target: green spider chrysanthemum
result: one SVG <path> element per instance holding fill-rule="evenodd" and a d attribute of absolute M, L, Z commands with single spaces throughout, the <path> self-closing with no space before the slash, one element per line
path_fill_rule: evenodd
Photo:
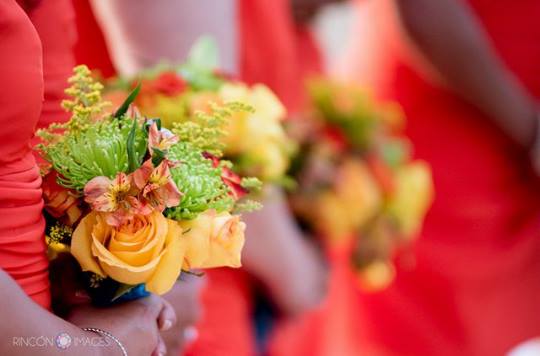
<path fill-rule="evenodd" d="M 229 189 L 223 181 L 221 177 L 223 170 L 219 167 L 214 167 L 211 160 L 204 158 L 201 151 L 189 143 L 185 142 L 181 142 L 171 147 L 168 153 L 169 159 L 181 162 L 177 167 L 171 169 L 171 173 L 173 180 L 183 195 L 179 206 L 167 209 L 164 214 L 171 219 L 179 220 L 195 218 L 197 214 L 209 209 L 214 209 L 218 212 L 229 211 L 234 207 L 235 201 L 229 194 Z"/>

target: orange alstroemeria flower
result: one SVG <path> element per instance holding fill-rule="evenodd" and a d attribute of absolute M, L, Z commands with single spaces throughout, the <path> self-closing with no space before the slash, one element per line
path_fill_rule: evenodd
<path fill-rule="evenodd" d="M 156 122 L 152 122 L 149 129 L 148 142 L 148 148 L 151 155 L 154 149 L 158 149 L 164 151 L 168 149 L 173 145 L 178 142 L 178 137 L 173 134 L 167 130 L 159 130 Z"/>
<path fill-rule="evenodd" d="M 136 197 L 136 187 L 132 183 L 130 177 L 124 173 L 120 173 L 112 180 L 103 176 L 99 176 L 94 178 L 87 183 L 84 189 L 85 200 L 95 211 L 100 212 L 107 213 L 107 222 L 113 226 L 118 226 L 130 219 L 136 214 L 145 215 L 149 214 L 152 210 L 150 206 L 142 204 Z"/>
<path fill-rule="evenodd" d="M 132 175 L 132 179 L 136 188 L 140 190 L 139 199 L 148 204 L 158 211 L 162 211 L 167 207 L 173 207 L 179 205 L 182 194 L 178 189 L 171 177 L 170 170 L 172 162 L 165 159 L 155 169 L 150 158 L 138 169 Z"/>
<path fill-rule="evenodd" d="M 45 210 L 54 218 L 60 219 L 68 225 L 73 226 L 78 221 L 82 214 L 82 210 L 79 206 L 81 200 L 74 191 L 69 190 L 61 186 L 57 182 L 58 175 L 54 170 L 44 177 L 42 186 L 43 192 L 43 197 L 45 205 Z"/>

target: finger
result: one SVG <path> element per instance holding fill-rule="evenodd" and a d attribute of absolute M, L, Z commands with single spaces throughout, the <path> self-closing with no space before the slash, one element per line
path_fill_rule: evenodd
<path fill-rule="evenodd" d="M 176 315 L 174 309 L 169 302 L 162 298 L 162 308 L 159 314 L 158 319 L 158 324 L 160 331 L 165 331 L 171 329 L 172 326 L 176 324 L 177 320 Z"/>
<path fill-rule="evenodd" d="M 152 356 L 161 356 L 166 355 L 167 351 L 167 349 L 164 341 L 161 336 L 160 336 L 158 340 L 158 343 L 156 348 L 152 354 Z"/>

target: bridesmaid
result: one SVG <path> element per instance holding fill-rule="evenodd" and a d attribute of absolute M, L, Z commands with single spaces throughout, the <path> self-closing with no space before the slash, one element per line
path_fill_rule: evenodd
<path fill-rule="evenodd" d="M 1 312 L 3 319 L 10 321 L 0 326 L 0 354 L 13 355 L 28 355 L 30 351 L 15 340 L 19 337 L 43 337 L 53 339 L 62 333 L 66 333 L 73 338 L 92 338 L 97 335 L 80 327 L 90 327 L 106 330 L 117 337 L 118 343 L 110 338 L 110 346 L 98 348 L 71 345 L 79 355 L 88 355 L 121 353 L 120 344 L 130 351 L 136 350 L 148 355 L 157 350 L 158 331 L 157 320 L 163 325 L 166 319 L 174 323 L 174 313 L 157 297 L 126 304 L 110 310 L 96 310 L 88 307 L 76 308 L 66 322 L 50 313 L 50 297 L 44 237 L 44 223 L 41 211 L 43 205 L 40 186 L 41 180 L 30 146 L 30 141 L 41 110 L 43 94 L 42 49 L 38 34 L 21 6 L 32 12 L 34 1 L 21 1 L 20 5 L 14 0 L 0 1 L 0 51 L 3 55 L 0 59 L 0 77 L 4 81 L 0 93 L 0 123 L 3 128 L 0 133 L 0 296 L 2 305 Z M 53 346 L 32 348 L 33 355 L 55 355 L 59 351 Z"/>
<path fill-rule="evenodd" d="M 357 1 L 359 17 L 351 51 L 342 74 L 372 84 L 381 96 L 399 101 L 409 119 L 408 133 L 414 143 L 417 155 L 432 165 L 437 196 L 416 249 L 417 263 L 416 268 L 399 270 L 395 284 L 386 291 L 372 296 L 361 296 L 364 321 L 362 328 L 389 355 L 503 355 L 513 346 L 540 333 L 540 188 L 528 159 L 532 151 L 533 163 L 538 161 L 538 99 L 540 95 L 540 30 L 537 20 L 540 16 L 540 2 L 533 0 L 514 1 L 508 0 L 437 0 Z"/>

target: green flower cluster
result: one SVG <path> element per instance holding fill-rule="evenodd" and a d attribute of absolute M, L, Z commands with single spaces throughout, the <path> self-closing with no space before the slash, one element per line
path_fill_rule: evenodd
<path fill-rule="evenodd" d="M 223 170 L 219 167 L 213 167 L 212 161 L 203 157 L 200 150 L 196 149 L 190 142 L 181 141 L 169 149 L 168 155 L 168 159 L 180 161 L 179 165 L 171 170 L 171 174 L 174 181 L 178 188 L 183 194 L 180 204 L 176 207 L 167 209 L 164 214 L 169 218 L 177 220 L 188 219 L 193 219 L 200 213 L 208 209 L 214 209 L 219 212 L 228 211 L 232 210 L 235 204 L 234 200 L 229 194 L 229 189 L 223 181 L 221 177 Z"/>
<path fill-rule="evenodd" d="M 134 119 L 125 117 L 118 120 L 108 117 L 81 130 L 67 131 L 57 143 L 42 146 L 41 150 L 45 155 L 46 160 L 52 164 L 52 168 L 59 173 L 58 184 L 70 189 L 82 190 L 88 181 L 98 176 L 104 176 L 112 179 L 120 172 L 128 172 L 129 168 L 128 153 L 127 149 L 128 139 Z M 147 139 L 143 130 L 136 130 L 134 144 L 135 151 L 140 163 L 146 154 Z"/>

